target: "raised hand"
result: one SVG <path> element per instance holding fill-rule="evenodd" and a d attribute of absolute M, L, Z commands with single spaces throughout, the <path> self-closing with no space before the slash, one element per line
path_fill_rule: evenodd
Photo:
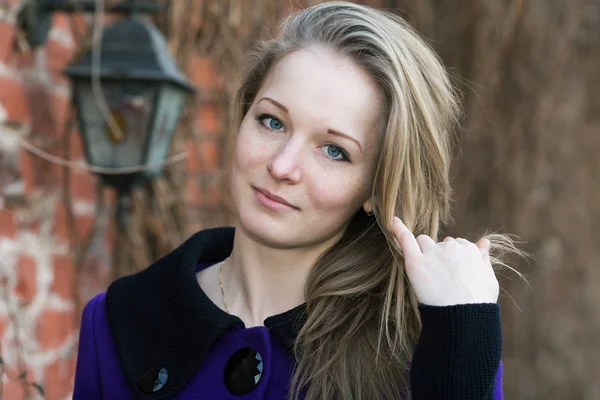
<path fill-rule="evenodd" d="M 406 273 L 420 303 L 435 306 L 445 306 L 461 304 L 482 303 L 496 303 L 499 295 L 499 285 L 490 261 L 489 254 L 490 242 L 486 239 L 475 244 L 465 239 L 459 238 L 447 238 L 441 242 L 437 243 L 430 237 L 426 235 L 421 235 L 416 238 L 398 217 L 394 217 L 393 226 L 394 234 L 403 253 Z"/>

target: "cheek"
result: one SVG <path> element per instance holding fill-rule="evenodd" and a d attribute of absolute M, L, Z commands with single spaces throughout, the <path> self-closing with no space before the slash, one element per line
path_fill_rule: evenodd
<path fill-rule="evenodd" d="M 349 173 L 338 171 L 334 174 L 327 171 L 323 170 L 317 178 L 312 180 L 307 186 L 313 207 L 318 211 L 330 213 L 353 213 L 362 205 L 365 200 L 368 188 L 362 171 Z"/>
<path fill-rule="evenodd" d="M 233 159 L 235 168 L 242 172 L 252 170 L 259 166 L 266 164 L 270 150 L 268 145 L 262 141 L 258 140 L 252 132 L 242 126 L 236 140 Z"/>

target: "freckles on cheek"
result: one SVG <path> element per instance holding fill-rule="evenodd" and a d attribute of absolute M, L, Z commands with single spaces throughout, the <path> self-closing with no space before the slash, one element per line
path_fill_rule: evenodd
<path fill-rule="evenodd" d="M 342 209 L 351 205 L 354 197 L 356 197 L 357 190 L 354 190 L 349 187 L 348 183 L 343 180 L 335 179 L 331 179 L 326 182 L 321 182 L 310 186 L 310 195 L 314 208 L 320 211 L 333 212 L 343 211 Z"/>
<path fill-rule="evenodd" d="M 368 180 L 363 173 L 357 174 L 353 171 L 346 174 L 332 174 L 336 176 L 323 176 L 315 177 L 310 184 L 306 185 L 310 194 L 310 198 L 314 208 L 319 211 L 325 212 L 336 213 L 352 211 L 355 207 L 357 209 L 362 206 L 369 189 Z"/>

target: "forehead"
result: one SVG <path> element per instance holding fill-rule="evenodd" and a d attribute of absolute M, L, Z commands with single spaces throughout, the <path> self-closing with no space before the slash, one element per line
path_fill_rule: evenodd
<path fill-rule="evenodd" d="M 312 47 L 293 52 L 275 64 L 267 76 L 256 99 L 265 96 L 271 97 L 285 105 L 288 109 L 291 117 L 307 118 L 316 123 L 331 124 L 330 128 L 363 135 L 365 130 L 372 131 L 380 116 L 381 98 L 377 85 L 367 72 L 351 59 L 336 52 L 322 47 Z"/>

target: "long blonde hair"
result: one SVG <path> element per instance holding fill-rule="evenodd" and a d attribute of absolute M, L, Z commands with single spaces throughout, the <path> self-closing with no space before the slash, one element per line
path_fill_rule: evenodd
<path fill-rule="evenodd" d="M 427 234 L 437 241 L 440 227 L 449 220 L 451 190 L 449 179 L 452 139 L 459 112 L 458 101 L 447 74 L 436 54 L 407 23 L 398 16 L 365 6 L 335 1 L 314 6 L 292 15 L 283 22 L 276 38 L 258 43 L 251 55 L 234 103 L 233 128 L 237 128 L 253 102 L 266 76 L 275 63 L 293 51 L 312 46 L 323 46 L 351 58 L 366 71 L 379 86 L 384 99 L 382 142 L 371 195 L 374 201 L 374 216 L 369 216 L 358 209 L 342 239 L 319 258 L 309 276 L 305 290 L 307 302 L 307 320 L 300 332 L 295 345 L 297 364 L 290 388 L 290 398 L 323 399 L 389 399 L 410 398 L 409 366 L 420 331 L 418 304 L 404 271 L 401 254 L 392 235 L 392 216 L 399 216 L 415 234 Z M 515 250 L 509 237 L 491 234 L 492 249 Z"/>

